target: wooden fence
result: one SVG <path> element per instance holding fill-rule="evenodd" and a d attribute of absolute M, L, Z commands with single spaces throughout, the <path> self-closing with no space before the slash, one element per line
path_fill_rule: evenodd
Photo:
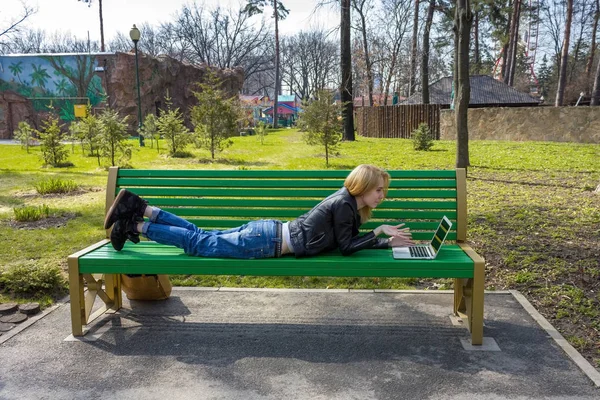
<path fill-rule="evenodd" d="M 403 105 L 368 107 L 358 107 L 355 111 L 355 124 L 358 134 L 365 137 L 386 138 L 410 138 L 412 132 L 422 123 L 427 123 L 435 139 L 440 139 L 440 105 L 433 105 L 417 104 L 415 105 Z"/>

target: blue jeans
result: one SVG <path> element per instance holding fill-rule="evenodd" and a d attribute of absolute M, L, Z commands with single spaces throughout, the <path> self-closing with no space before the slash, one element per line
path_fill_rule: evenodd
<path fill-rule="evenodd" d="M 192 223 L 171 213 L 154 208 L 150 222 L 145 223 L 141 233 L 149 239 L 162 244 L 172 245 L 182 249 L 187 255 L 208 257 L 249 259 L 278 257 L 281 253 L 281 222 L 276 220 L 263 220 L 253 221 L 236 228 L 220 231 L 207 231 L 197 227 Z"/>

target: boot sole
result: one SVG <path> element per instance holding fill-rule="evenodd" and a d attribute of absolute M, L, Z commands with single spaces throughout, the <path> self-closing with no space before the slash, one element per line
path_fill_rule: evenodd
<path fill-rule="evenodd" d="M 112 215 L 115 210 L 116 206 L 120 201 L 122 199 L 126 192 L 125 190 L 121 190 L 113 202 L 107 213 L 105 217 L 104 224 L 104 229 L 108 229 L 114 224 L 109 222 Z"/>

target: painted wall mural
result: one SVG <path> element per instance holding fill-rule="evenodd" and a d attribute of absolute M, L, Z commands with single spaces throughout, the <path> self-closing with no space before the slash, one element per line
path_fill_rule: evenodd
<path fill-rule="evenodd" d="M 102 69 L 94 54 L 38 55 L 10 55 L 0 56 L 0 92 L 13 91 L 24 97 L 31 99 L 33 107 L 36 112 L 50 111 L 49 106 L 65 121 L 71 121 L 75 119 L 73 105 L 78 104 L 85 104 L 89 101 L 92 106 L 96 106 L 106 98 L 106 93 L 102 85 L 102 79 L 95 72 Z"/>

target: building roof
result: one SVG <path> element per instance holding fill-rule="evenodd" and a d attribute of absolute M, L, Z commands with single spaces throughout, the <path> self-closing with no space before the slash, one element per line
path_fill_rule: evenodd
<path fill-rule="evenodd" d="M 474 75 L 470 77 L 471 92 L 469 105 L 536 105 L 540 103 L 540 100 L 517 90 L 501 81 L 499 81 L 490 76 L 484 75 Z M 448 76 L 440 79 L 429 86 L 430 94 L 430 104 L 450 105 L 451 101 L 452 83 L 452 77 Z M 422 104 L 422 95 L 420 92 L 413 95 L 400 104 Z"/>
<path fill-rule="evenodd" d="M 258 103 L 264 100 L 268 100 L 268 98 L 265 99 L 265 96 L 253 95 L 241 95 L 240 93 L 239 97 L 240 101 L 248 103 Z"/>
<path fill-rule="evenodd" d="M 300 99 L 298 96 L 294 95 L 278 95 L 278 102 L 289 102 L 300 101 Z"/>

